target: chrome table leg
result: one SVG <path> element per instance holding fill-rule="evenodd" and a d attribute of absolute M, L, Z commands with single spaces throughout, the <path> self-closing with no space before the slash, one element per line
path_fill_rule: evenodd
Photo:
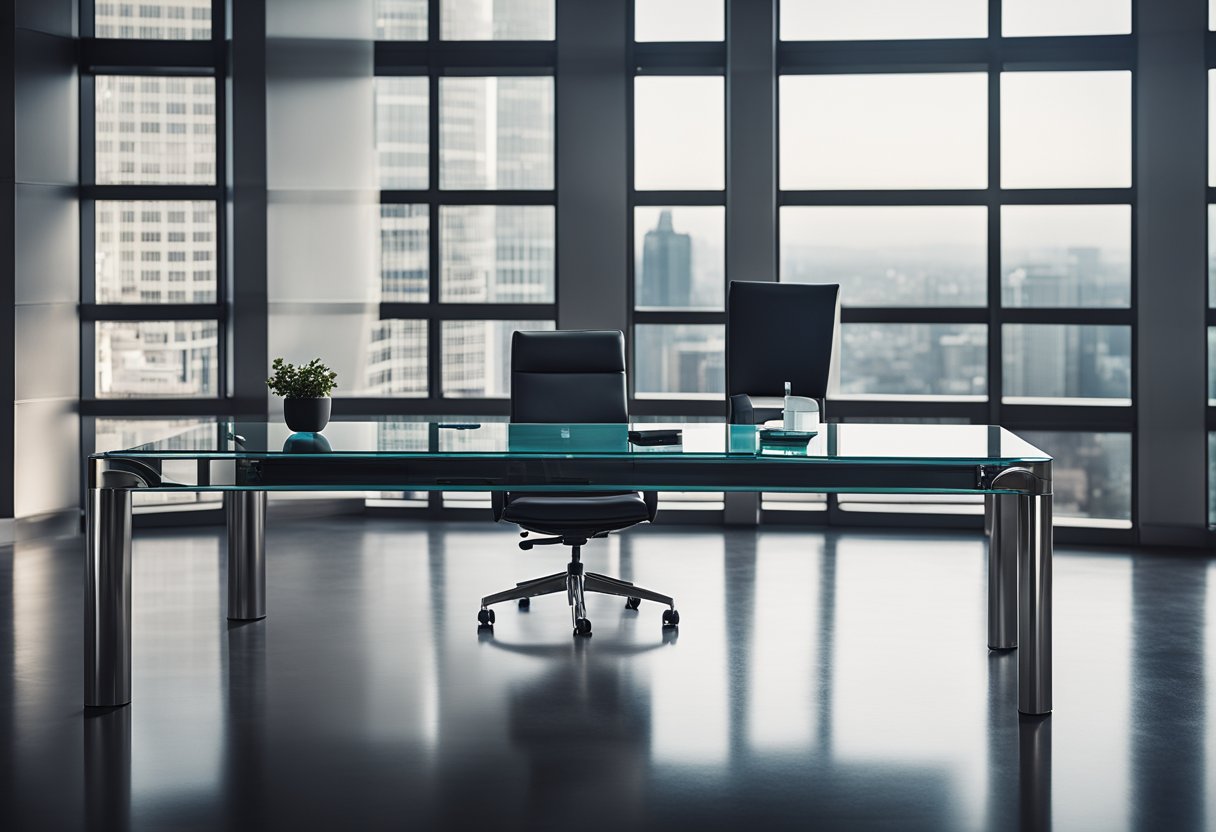
<path fill-rule="evenodd" d="M 1018 494 L 1018 522 L 1019 600 L 1018 643 L 1019 653 L 1018 710 L 1027 714 L 1046 714 L 1052 710 L 1052 564 L 1053 545 L 1052 524 L 1052 495 L 1048 494 Z"/>
<path fill-rule="evenodd" d="M 109 707 L 127 705 L 131 699 L 131 492 L 127 489 L 90 488 L 87 499 L 87 535 L 85 625 L 85 707 Z"/>
<path fill-rule="evenodd" d="M 225 493 L 228 541 L 228 620 L 257 620 L 265 617 L 265 531 L 266 491 L 238 491 Z"/>
<path fill-rule="evenodd" d="M 1018 497 L 1014 495 L 986 495 L 986 501 L 992 504 L 988 559 L 988 645 L 990 649 L 1007 649 L 1017 647 L 1018 610 L 1017 606 L 1018 590 L 1017 578 L 1018 574 Z"/>

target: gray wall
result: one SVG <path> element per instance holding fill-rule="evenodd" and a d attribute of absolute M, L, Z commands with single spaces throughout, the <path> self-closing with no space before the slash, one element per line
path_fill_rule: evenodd
<path fill-rule="evenodd" d="M 628 202 L 627 145 L 630 140 L 625 117 L 627 97 L 627 3 L 598 0 L 562 0 L 557 17 L 557 51 L 556 122 L 557 139 L 556 178 L 559 215 L 557 223 L 558 327 L 565 329 L 627 329 L 627 282 L 629 247 L 620 243 L 627 239 Z"/>
<path fill-rule="evenodd" d="M 5 39 L 11 38 L 11 87 L 11 101 L 5 111 L 13 113 L 13 145 L 4 148 L 4 176 L 0 211 L 3 215 L 4 241 L 0 245 L 0 307 L 7 323 L 0 359 L 12 377 L 0 377 L 0 404 L 7 418 L 0 425 L 8 468 L 1 471 L 0 516 L 33 523 L 56 516 L 77 517 L 80 462 L 79 395 L 79 326 L 78 322 L 80 241 L 78 188 L 79 122 L 75 37 L 77 29 L 76 3 L 72 0 L 18 0 Z"/>

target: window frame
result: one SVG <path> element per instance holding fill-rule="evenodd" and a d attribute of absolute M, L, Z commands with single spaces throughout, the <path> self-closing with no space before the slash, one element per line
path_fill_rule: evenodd
<path fill-rule="evenodd" d="M 224 138 L 227 133 L 227 84 L 226 3 L 222 0 L 211 0 L 211 39 L 188 41 L 94 38 L 94 0 L 80 0 L 79 102 L 80 230 L 81 416 L 85 449 L 95 448 L 91 417 L 225 416 L 233 413 L 228 365 L 229 310 L 228 231 L 225 215 L 227 166 Z M 173 78 L 214 78 L 215 91 L 215 182 L 211 184 L 97 184 L 96 159 L 95 77 L 113 75 L 143 76 Z M 97 303 L 95 278 L 96 236 L 96 204 L 100 201 L 142 201 L 211 202 L 215 208 L 215 261 L 216 298 L 214 303 Z M 215 390 L 212 396 L 161 398 L 96 398 L 96 323 L 111 321 L 215 321 L 217 330 Z"/>
<path fill-rule="evenodd" d="M 425 320 L 427 329 L 427 396 L 346 397 L 334 399 L 334 413 L 343 416 L 378 416 L 404 413 L 501 416 L 509 413 L 509 398 L 445 397 L 443 393 L 442 327 L 445 321 L 469 321 L 528 320 L 556 322 L 560 284 L 556 247 L 558 223 L 557 187 L 559 140 L 555 114 L 553 145 L 553 188 L 541 190 L 440 190 L 440 77 L 552 77 L 555 103 L 558 83 L 556 41 L 508 41 L 502 40 L 446 41 L 440 39 L 440 0 L 428 0 L 428 37 L 427 41 L 376 40 L 374 44 L 374 77 L 427 77 L 428 86 L 428 187 L 424 189 L 380 189 L 380 206 L 406 204 L 427 206 L 429 219 L 428 298 L 425 303 L 391 301 L 379 303 L 380 320 Z M 442 233 L 440 206 L 550 206 L 554 208 L 554 301 L 547 303 L 461 303 L 440 301 Z"/>
<path fill-rule="evenodd" d="M 1211 265 L 1206 258 L 1206 254 L 1211 251 L 1212 242 L 1211 213 L 1216 204 L 1216 186 L 1210 184 L 1213 171 L 1209 171 L 1205 189 L 1206 197 L 1204 225 L 1207 238 L 1205 248 L 1205 270 L 1204 279 L 1207 302 L 1205 312 L 1205 321 L 1209 335 L 1216 330 L 1216 290 L 1209 272 Z M 1206 404 L 1206 427 L 1208 435 L 1208 506 L 1216 503 L 1216 440 L 1211 439 L 1216 432 L 1216 402 L 1209 398 Z M 1216 32 L 1211 29 L 1216 20 L 1209 20 L 1208 29 L 1205 33 L 1205 69 L 1209 86 L 1213 83 L 1211 71 L 1216 69 Z M 1209 511 L 1209 534 L 1212 544 L 1216 546 L 1216 516 Z M 1209 132 L 1206 144 L 1210 148 L 1214 138 L 1210 133 L 1213 114 L 1209 112 L 1205 123 Z M 1209 349 L 1206 381 L 1216 369 L 1211 366 L 1212 357 Z M 1211 100 L 1211 89 L 1204 104 Z"/>
<path fill-rule="evenodd" d="M 1137 330 L 1135 320 L 1137 278 L 1136 35 L 1005 37 L 1001 31 L 1000 0 L 989 1 L 988 37 L 941 40 L 842 41 L 776 41 L 777 79 L 784 75 L 985 72 L 988 78 L 988 180 L 986 188 L 927 190 L 781 190 L 780 185 L 780 147 L 776 148 L 777 244 L 780 252 L 781 209 L 790 206 L 986 206 L 987 213 L 986 305 L 973 307 L 841 306 L 841 324 L 984 324 L 987 330 L 987 401 L 976 402 L 945 396 L 913 402 L 898 401 L 898 397 L 831 398 L 824 409 L 829 419 L 842 421 L 892 418 L 963 419 L 972 424 L 998 424 L 1014 431 L 1126 432 L 1131 438 L 1131 493 L 1127 528 L 1084 528 L 1084 539 L 1097 542 L 1132 543 L 1137 525 Z M 1001 80 L 1004 72 L 1095 71 L 1131 71 L 1131 184 L 1125 188 L 1056 188 L 1006 189 L 1001 186 Z M 1116 308 L 1060 308 L 1006 307 L 1002 305 L 1001 208 L 1006 205 L 1085 205 L 1124 204 L 1131 206 L 1129 306 Z M 1113 406 L 1058 403 L 1004 403 L 1002 327 L 1007 324 L 1126 325 L 1130 336 L 1131 363 L 1130 404 Z M 864 522 L 878 521 L 878 525 L 908 525 L 907 515 L 866 514 Z M 829 495 L 828 522 L 859 522 L 841 517 L 837 495 Z M 779 125 L 781 103 L 779 95 L 776 106 Z"/>
<path fill-rule="evenodd" d="M 728 247 L 729 156 L 729 79 L 727 75 L 727 49 L 731 38 L 729 2 L 723 4 L 724 39 L 720 41 L 636 41 L 636 2 L 629 0 L 627 14 L 627 51 L 625 132 L 627 192 L 626 245 L 628 250 L 626 276 L 626 346 L 629 383 L 629 411 L 631 415 L 654 417 L 697 417 L 722 416 L 725 408 L 725 397 L 652 394 L 637 395 L 637 329 L 639 325 L 715 325 L 725 327 L 726 319 L 725 305 L 726 288 L 730 281 Z M 635 80 L 644 77 L 686 77 L 690 76 L 723 77 L 723 139 L 724 155 L 723 188 L 719 190 L 640 190 L 635 187 Z M 640 207 L 721 207 L 724 212 L 723 308 L 719 310 L 673 309 L 638 309 L 637 304 L 636 210 Z"/>

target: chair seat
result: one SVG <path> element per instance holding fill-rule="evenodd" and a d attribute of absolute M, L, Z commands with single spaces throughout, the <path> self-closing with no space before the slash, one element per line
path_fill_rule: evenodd
<path fill-rule="evenodd" d="M 609 530 L 629 526 L 649 519 L 648 509 L 641 495 L 635 492 L 582 495 L 560 494 L 510 494 L 501 519 L 530 529 L 543 532 L 579 529 L 596 530 Z"/>

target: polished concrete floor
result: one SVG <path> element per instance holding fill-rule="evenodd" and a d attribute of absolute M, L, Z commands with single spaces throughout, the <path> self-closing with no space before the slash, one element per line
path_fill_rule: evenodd
<path fill-rule="evenodd" d="M 273 522 L 268 539 L 268 619 L 236 627 L 225 622 L 225 546 L 218 530 L 137 533 L 134 553 L 134 702 L 101 716 L 82 713 L 82 541 L 0 548 L 0 829 L 720 829 L 1216 829 L 1216 561 L 1167 554 L 1058 551 L 1055 562 L 1055 714 L 1047 719 L 1021 719 L 1016 712 L 1016 654 L 985 649 L 985 548 L 980 536 L 825 533 L 807 530 L 640 529 L 588 547 L 587 565 L 675 595 L 683 620 L 677 636 L 664 638 L 657 605 L 629 612 L 614 598 L 591 597 L 592 639 L 574 641 L 563 596 L 535 600 L 529 613 L 502 605 L 493 637 L 479 636 L 475 619 L 480 595 L 563 567 L 566 553 L 553 547 L 520 553 L 513 533 L 490 526 L 358 518 Z"/>

